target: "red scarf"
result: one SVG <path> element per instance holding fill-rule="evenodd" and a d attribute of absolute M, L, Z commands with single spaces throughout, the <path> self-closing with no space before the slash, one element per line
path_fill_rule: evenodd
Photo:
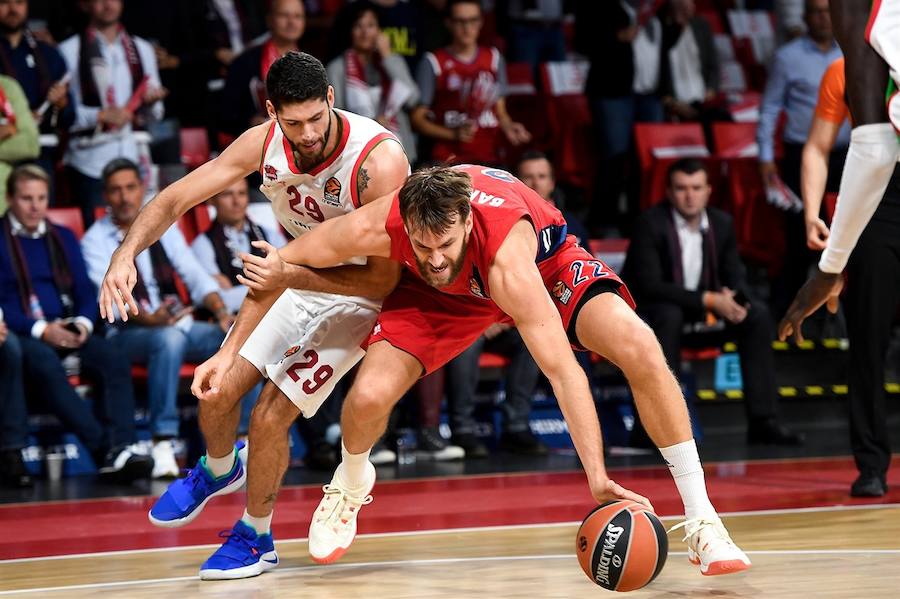
<path fill-rule="evenodd" d="M 7 97 L 5 91 L 1 85 L 0 88 L 0 115 L 6 124 L 16 126 L 16 116 L 12 106 Z"/>
<path fill-rule="evenodd" d="M 265 81 L 269 70 L 274 62 L 281 56 L 278 51 L 273 41 L 270 39 L 263 44 L 262 48 L 260 70 L 260 77 L 261 81 Z"/>
<path fill-rule="evenodd" d="M 388 128 L 396 133 L 398 129 L 398 125 L 396 121 L 396 114 L 387 114 L 387 103 L 390 96 L 392 82 L 382 63 L 380 56 L 373 54 L 373 65 L 378 72 L 381 83 L 381 94 L 378 106 L 374 107 L 373 119 L 383 115 L 388 118 Z M 349 49 L 344 53 L 345 71 L 348 89 L 354 85 L 366 89 L 370 87 L 366 77 L 366 70 L 357 53 L 353 49 Z M 348 105 L 348 109 L 355 112 L 354 107 Z"/>

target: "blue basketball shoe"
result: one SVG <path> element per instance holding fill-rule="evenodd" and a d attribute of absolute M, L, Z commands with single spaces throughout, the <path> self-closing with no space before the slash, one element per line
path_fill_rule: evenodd
<path fill-rule="evenodd" d="M 199 575 L 202 580 L 220 580 L 246 578 L 256 576 L 277 566 L 279 562 L 271 533 L 260 535 L 253 528 L 239 519 L 231 531 L 222 531 L 219 536 L 226 539 L 222 546 L 201 566 Z"/>
<path fill-rule="evenodd" d="M 173 481 L 165 492 L 152 507 L 148 514 L 150 522 L 157 526 L 171 528 L 179 527 L 189 523 L 198 516 L 209 500 L 216 496 L 228 494 L 240 489 L 246 483 L 246 450 L 244 441 L 239 441 L 235 447 L 235 460 L 231 471 L 221 477 L 215 478 L 205 465 L 206 458 L 202 456 L 194 468 L 189 471 L 186 477 Z"/>

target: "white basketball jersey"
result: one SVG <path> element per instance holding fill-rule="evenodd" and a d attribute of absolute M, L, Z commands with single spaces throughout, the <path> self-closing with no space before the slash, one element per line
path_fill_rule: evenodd
<path fill-rule="evenodd" d="M 273 122 L 266 138 L 261 166 L 262 184 L 259 188 L 271 202 L 275 216 L 289 234 L 296 238 L 328 219 L 348 213 L 360 205 L 356 184 L 358 170 L 372 149 L 384 139 L 397 139 L 394 135 L 375 121 L 352 113 L 335 109 L 335 114 L 343 124 L 338 129 L 340 136 L 336 150 L 323 162 L 306 173 L 295 160 L 291 147 L 277 122 Z M 365 264 L 365 257 L 353 261 Z"/>

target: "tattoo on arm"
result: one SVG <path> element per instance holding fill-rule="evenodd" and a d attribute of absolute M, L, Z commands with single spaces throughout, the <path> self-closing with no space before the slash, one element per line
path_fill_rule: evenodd
<path fill-rule="evenodd" d="M 370 178 L 365 168 L 361 167 L 358 172 L 357 179 L 357 196 L 360 197 L 367 188 Z"/>
<path fill-rule="evenodd" d="M 271 494 L 267 495 L 264 501 L 265 504 L 274 504 L 275 500 L 276 500 L 277 494 L 272 493 L 274 494 Z"/>

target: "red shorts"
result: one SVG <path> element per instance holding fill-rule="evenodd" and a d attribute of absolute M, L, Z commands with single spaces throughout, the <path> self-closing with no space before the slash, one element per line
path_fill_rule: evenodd
<path fill-rule="evenodd" d="M 386 298 L 375 326 L 365 346 L 384 340 L 417 358 L 428 374 L 438 369 L 471 346 L 491 324 L 513 321 L 491 301 L 473 296 L 454 295 L 440 292 L 406 270 L 396 289 Z M 546 287 L 560 313 L 563 325 L 567 331 L 583 294 L 596 282 L 607 282 L 633 309 L 635 304 L 625 284 L 608 266 L 579 246 L 570 237 L 557 252 L 538 265 Z"/>

